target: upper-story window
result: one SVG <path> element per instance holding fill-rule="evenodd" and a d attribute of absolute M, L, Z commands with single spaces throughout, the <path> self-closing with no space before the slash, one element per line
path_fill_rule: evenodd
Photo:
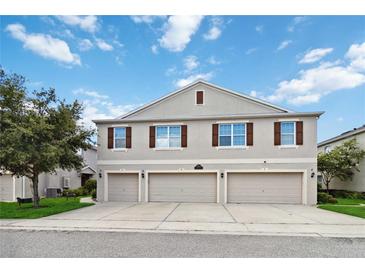
<path fill-rule="evenodd" d="M 156 126 L 156 148 L 177 148 L 181 147 L 181 126 L 177 126 L 173 125 L 175 126 Z"/>
<path fill-rule="evenodd" d="M 118 127 L 114 128 L 114 148 L 118 149 L 121 148 L 126 148 L 126 128 L 124 127 Z"/>
<path fill-rule="evenodd" d="M 281 122 L 281 145 L 295 145 L 295 122 Z"/>
<path fill-rule="evenodd" d="M 246 145 L 246 125 L 243 123 L 237 123 L 233 124 L 219 124 L 219 146 L 231 147 L 244 146 Z"/>

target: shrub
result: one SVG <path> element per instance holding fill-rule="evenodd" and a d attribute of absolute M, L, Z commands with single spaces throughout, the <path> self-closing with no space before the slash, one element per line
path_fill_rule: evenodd
<path fill-rule="evenodd" d="M 337 200 L 331 195 L 324 192 L 319 192 L 317 195 L 317 199 L 319 204 L 330 203 L 337 203 Z"/>
<path fill-rule="evenodd" d="M 330 193 L 333 197 L 338 198 L 356 199 L 365 199 L 365 193 L 353 191 L 343 190 L 330 190 Z"/>
<path fill-rule="evenodd" d="M 97 183 L 96 179 L 88 179 L 85 183 L 83 187 L 84 188 L 85 188 L 89 195 L 90 194 L 91 194 L 93 190 L 96 190 L 97 184 Z"/>
<path fill-rule="evenodd" d="M 96 189 L 94 189 L 91 191 L 91 195 L 93 199 L 96 199 Z"/>

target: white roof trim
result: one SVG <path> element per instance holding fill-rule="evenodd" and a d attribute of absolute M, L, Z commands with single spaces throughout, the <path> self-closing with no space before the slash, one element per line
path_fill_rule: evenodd
<path fill-rule="evenodd" d="M 352 137 L 361 133 L 365 132 L 365 126 L 363 126 L 358 128 L 357 128 L 353 130 L 346 132 L 331 138 L 323 141 L 319 143 L 318 144 L 317 146 L 319 147 L 344 139 Z"/>
<path fill-rule="evenodd" d="M 277 106 L 259 99 L 251 96 L 233 91 L 226 88 L 221 87 L 203 80 L 199 79 L 185 86 L 158 99 L 144 105 L 138 108 L 127 113 L 117 117 L 116 119 L 123 119 L 131 115 L 141 111 L 153 105 L 181 92 L 199 83 L 200 83 L 213 87 L 240 97 L 251 100 L 257 103 L 261 104 L 286 112 L 293 112 L 293 111 Z"/>
<path fill-rule="evenodd" d="M 89 168 L 90 169 L 96 173 L 96 170 L 89 166 L 86 166 L 82 168 L 81 171 L 81 172 Z"/>

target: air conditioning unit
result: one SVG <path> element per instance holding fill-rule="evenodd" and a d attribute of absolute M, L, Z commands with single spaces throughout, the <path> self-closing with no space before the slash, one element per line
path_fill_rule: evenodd
<path fill-rule="evenodd" d="M 70 178 L 63 177 L 63 188 L 67 189 L 70 188 Z"/>

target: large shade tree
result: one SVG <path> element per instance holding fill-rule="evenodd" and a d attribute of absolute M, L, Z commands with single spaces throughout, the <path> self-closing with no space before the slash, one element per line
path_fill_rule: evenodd
<path fill-rule="evenodd" d="M 38 176 L 44 172 L 54 172 L 58 168 L 70 170 L 79 169 L 83 166 L 83 160 L 77 152 L 81 149 L 85 150 L 90 148 L 94 130 L 84 128 L 78 121 L 82 118 L 82 105 L 77 101 L 68 104 L 63 100 L 58 99 L 54 89 L 41 89 L 29 94 L 25 84 L 25 78 L 19 75 L 6 73 L 0 67 L 0 166 L 2 170 L 8 171 L 17 176 L 26 176 L 32 181 L 33 193 L 33 207 L 39 207 Z"/>
<path fill-rule="evenodd" d="M 343 181 L 351 181 L 352 178 L 355 172 L 360 172 L 359 165 L 360 161 L 365 157 L 365 151 L 360 148 L 356 140 L 357 139 L 351 139 L 337 146 L 329 152 L 324 152 L 319 153 L 317 161 L 318 169 L 322 176 L 327 192 L 329 192 L 329 186 L 333 179 L 337 178 Z"/>

